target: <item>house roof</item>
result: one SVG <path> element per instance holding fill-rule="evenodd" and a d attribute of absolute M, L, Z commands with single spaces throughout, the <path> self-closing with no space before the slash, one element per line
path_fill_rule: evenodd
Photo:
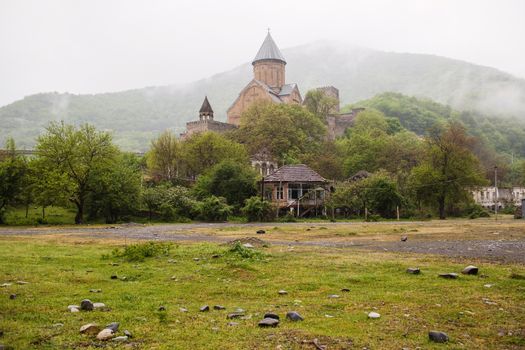
<path fill-rule="evenodd" d="M 283 96 L 290 95 L 296 87 L 298 85 L 294 83 L 290 83 L 292 84 L 287 84 L 283 85 L 278 95 L 281 96 Z"/>
<path fill-rule="evenodd" d="M 307 166 L 303 164 L 299 164 L 297 165 L 286 165 L 281 167 L 271 174 L 268 175 L 263 178 L 264 183 L 265 182 L 326 182 L 328 181 L 313 170 Z"/>
<path fill-rule="evenodd" d="M 205 98 L 199 111 L 199 113 L 212 113 L 213 115 L 213 111 L 211 106 L 207 98 L 207 96 L 205 96 Z"/>
<path fill-rule="evenodd" d="M 286 60 L 275 43 L 269 32 L 268 33 L 265 39 L 253 61 L 252 64 L 254 64 L 258 61 L 263 60 L 276 60 L 281 61 L 286 64 Z"/>

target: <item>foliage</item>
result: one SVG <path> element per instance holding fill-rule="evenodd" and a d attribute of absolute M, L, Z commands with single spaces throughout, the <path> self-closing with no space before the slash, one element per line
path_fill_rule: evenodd
<path fill-rule="evenodd" d="M 420 165 L 412 169 L 412 186 L 415 192 L 416 200 L 437 207 L 439 211 L 439 218 L 444 219 L 446 215 L 445 211 L 446 205 L 471 200 L 470 188 L 478 185 L 482 185 L 486 183 L 479 161 L 469 149 L 469 145 L 474 141 L 466 133 L 465 128 L 458 123 L 451 123 L 447 128 L 435 128 L 427 139 L 424 159 Z"/>
<path fill-rule="evenodd" d="M 198 203 L 193 197 L 191 192 L 188 188 L 181 186 L 172 186 L 169 184 L 163 184 L 158 186 L 146 188 L 143 190 L 142 197 L 142 201 L 148 210 L 150 221 L 154 213 L 158 213 L 164 220 L 173 221 L 184 221 L 185 217 L 187 219 L 195 217 L 198 213 Z"/>
<path fill-rule="evenodd" d="M 231 256 L 239 257 L 243 259 L 250 259 L 255 260 L 263 258 L 264 256 L 261 252 L 256 250 L 252 248 L 248 248 L 242 245 L 241 242 L 238 241 L 233 244 L 233 246 L 228 250 L 228 254 Z"/>
<path fill-rule="evenodd" d="M 122 258 L 127 261 L 134 262 L 144 261 L 147 258 L 163 256 L 168 256 L 172 248 L 172 243 L 155 242 L 148 242 L 144 243 L 128 245 L 123 249 L 114 249 L 111 255 L 116 258 Z"/>
<path fill-rule="evenodd" d="M 232 207 L 227 204 L 226 200 L 222 197 L 211 196 L 206 198 L 201 202 L 198 203 L 199 218 L 206 221 L 216 222 L 223 221 L 227 220 L 228 216 L 232 214 Z"/>
<path fill-rule="evenodd" d="M 244 163 L 248 161 L 248 156 L 244 146 L 228 139 L 224 136 L 213 132 L 206 132 L 193 135 L 182 143 L 182 147 L 183 161 L 187 169 L 189 175 L 193 177 L 202 174 L 213 166 L 225 160 L 229 160 L 235 162 Z"/>
<path fill-rule="evenodd" d="M 314 90 L 309 90 L 306 94 L 304 100 L 304 104 L 307 110 L 316 116 L 324 123 L 326 117 L 329 113 L 333 113 L 339 102 L 336 98 L 329 96 L 321 90 L 316 89 Z"/>
<path fill-rule="evenodd" d="M 230 160 L 226 160 L 214 166 L 202 175 L 198 177 L 197 181 L 193 189 L 199 198 L 204 198 L 212 195 L 225 198 L 229 204 L 237 208 L 241 207 L 246 199 L 256 194 L 257 192 L 256 184 L 257 174 L 250 166 L 242 163 L 237 163 Z"/>
<path fill-rule="evenodd" d="M 8 205 L 13 204 L 22 191 L 24 183 L 24 179 L 27 173 L 27 166 L 24 160 L 15 154 L 15 142 L 10 138 L 7 143 L 7 154 L 4 155 L 3 160 L 0 160 L 0 224 L 3 223 L 3 219 L 4 213 Z"/>
<path fill-rule="evenodd" d="M 281 161 L 288 157 L 297 158 L 302 154 L 313 152 L 318 149 L 326 133 L 326 128 L 322 122 L 314 115 L 299 105 L 277 104 L 266 102 L 255 103 L 242 114 L 240 128 L 234 133 L 234 137 L 241 142 L 246 144 L 252 154 L 254 154 L 264 149 L 276 157 Z"/>
<path fill-rule="evenodd" d="M 64 189 L 67 193 L 70 201 L 77 206 L 77 214 L 75 220 L 77 224 L 83 223 L 85 204 L 89 194 L 94 191 L 93 185 L 97 183 L 95 176 L 109 170 L 113 164 L 118 151 L 112 142 L 110 134 L 97 131 L 93 126 L 85 124 L 78 128 L 62 123 L 53 123 L 49 125 L 45 134 L 40 136 L 36 148 L 41 165 L 47 174 L 52 174 L 52 170 L 56 170 L 66 175 L 67 181 L 64 185 Z"/>
<path fill-rule="evenodd" d="M 275 211 L 273 207 L 269 201 L 260 198 L 260 196 L 254 196 L 245 200 L 245 205 L 241 211 L 243 215 L 247 218 L 249 222 L 257 222 L 270 221 L 274 219 L 275 215 Z"/>
<path fill-rule="evenodd" d="M 146 156 L 148 168 L 155 179 L 169 181 L 173 181 L 181 175 L 182 152 L 180 143 L 171 131 L 164 131 L 156 139 L 152 140 L 150 150 L 148 151 Z"/>

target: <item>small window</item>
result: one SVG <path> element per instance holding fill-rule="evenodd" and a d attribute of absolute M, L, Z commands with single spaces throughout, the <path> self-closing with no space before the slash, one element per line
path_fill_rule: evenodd
<path fill-rule="evenodd" d="M 299 184 L 289 184 L 288 189 L 288 198 L 291 199 L 299 199 L 301 196 L 301 188 Z"/>
<path fill-rule="evenodd" d="M 280 200 L 284 199 L 283 197 L 284 193 L 283 188 L 282 186 L 277 186 L 276 189 L 276 200 Z"/>

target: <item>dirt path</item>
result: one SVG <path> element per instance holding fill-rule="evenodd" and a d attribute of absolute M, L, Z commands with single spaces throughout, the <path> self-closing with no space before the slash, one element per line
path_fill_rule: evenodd
<path fill-rule="evenodd" d="M 259 236 L 274 245 L 313 246 L 337 248 L 358 249 L 427 254 L 435 254 L 456 257 L 472 258 L 503 262 L 521 263 L 525 265 L 525 238 L 519 237 L 512 239 L 443 239 L 428 237 L 412 237 L 406 242 L 388 240 L 388 241 L 364 237 L 355 240 L 349 239 L 344 241 L 331 239 L 283 240 L 269 234 Z M 0 237 L 5 236 L 62 235 L 69 237 L 75 237 L 99 239 L 136 240 L 151 240 L 193 242 L 207 242 L 222 243 L 232 240 L 232 235 L 209 234 L 204 232 L 208 230 L 216 231 L 227 228 L 245 229 L 254 234 L 256 229 L 270 227 L 308 227 L 313 223 L 273 223 L 267 224 L 193 223 L 186 224 L 141 225 L 137 224 L 112 226 L 55 227 L 35 228 L 18 228 L 8 227 L 0 228 Z M 327 227 L 355 227 L 363 224 L 351 223 L 322 223 Z M 423 224 L 411 222 L 391 222 L 388 226 Z"/>

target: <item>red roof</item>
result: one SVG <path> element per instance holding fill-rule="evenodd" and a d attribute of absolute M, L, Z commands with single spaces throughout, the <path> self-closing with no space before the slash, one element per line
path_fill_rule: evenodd
<path fill-rule="evenodd" d="M 303 164 L 299 164 L 297 165 L 286 165 L 281 167 L 271 174 L 268 175 L 263 178 L 264 182 L 326 182 L 328 181 L 325 179 L 316 172 L 307 166 Z"/>

